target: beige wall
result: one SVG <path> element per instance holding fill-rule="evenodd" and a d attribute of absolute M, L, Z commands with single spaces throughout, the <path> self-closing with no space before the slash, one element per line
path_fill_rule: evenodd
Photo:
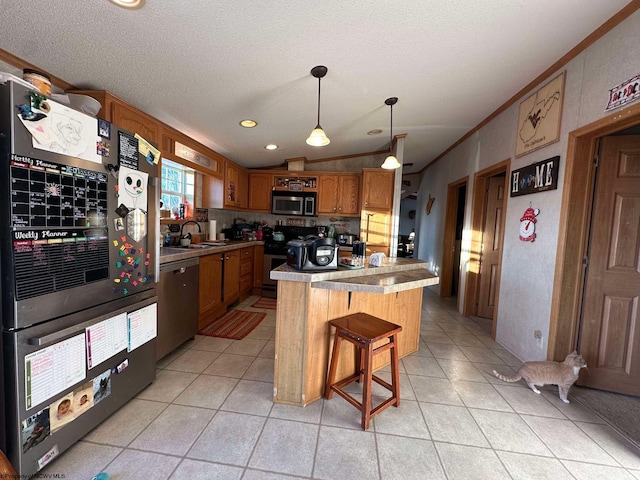
<path fill-rule="evenodd" d="M 637 46 L 640 42 L 640 11 L 637 11 L 614 29 L 535 87 L 533 91 L 546 83 L 562 71 L 566 69 L 565 92 L 562 116 L 560 141 L 515 159 L 515 143 L 519 103 L 533 92 L 527 92 L 514 104 L 424 172 L 418 196 L 417 212 L 423 212 L 416 220 L 417 244 L 418 257 L 428 261 L 435 272 L 440 273 L 447 185 L 468 175 L 471 180 L 467 194 L 465 237 L 462 247 L 466 254 L 470 251 L 469 228 L 474 173 L 507 159 L 511 159 L 511 169 L 516 169 L 560 154 L 560 169 L 557 190 L 544 192 L 507 199 L 505 234 L 497 325 L 496 340 L 522 360 L 542 360 L 546 358 L 551 303 L 568 137 L 569 132 L 612 113 L 605 111 L 609 89 L 640 73 L 640 56 L 637 52 Z M 530 204 L 540 210 L 536 226 L 536 242 L 521 242 L 518 238 L 519 219 Z M 436 198 L 430 216 L 423 214 L 429 194 Z M 542 330 L 544 339 L 542 349 L 538 348 L 533 334 L 534 330 Z M 466 273 L 467 263 L 463 252 L 462 271 Z M 459 297 L 461 299 L 466 287 L 463 283 Z"/>

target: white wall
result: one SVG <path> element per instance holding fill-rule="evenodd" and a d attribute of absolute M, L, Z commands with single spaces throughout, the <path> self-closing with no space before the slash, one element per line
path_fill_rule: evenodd
<path fill-rule="evenodd" d="M 485 126 L 424 172 L 418 196 L 416 225 L 418 257 L 427 261 L 436 273 L 440 273 L 447 184 L 469 175 L 470 181 L 467 197 L 463 245 L 462 270 L 466 272 L 466 254 L 471 249 L 469 232 L 474 173 L 509 158 L 513 170 L 560 154 L 560 165 L 557 190 L 515 197 L 507 199 L 506 221 L 497 325 L 496 340 L 522 360 L 546 360 L 549 319 L 551 305 L 568 135 L 572 131 L 612 113 L 605 111 L 609 89 L 640 73 L 640 56 L 636 48 L 640 41 L 640 10 L 623 22 L 529 92 Z M 566 70 L 560 141 L 515 159 L 515 147 L 519 103 L 563 70 Z M 536 242 L 521 242 L 518 237 L 519 218 L 530 205 L 541 210 L 536 221 Z M 430 215 L 424 215 L 424 209 L 430 193 L 436 199 Z M 544 342 L 541 349 L 537 347 L 533 334 L 535 329 L 543 332 Z M 465 287 L 463 274 L 459 299 L 463 298 Z"/>

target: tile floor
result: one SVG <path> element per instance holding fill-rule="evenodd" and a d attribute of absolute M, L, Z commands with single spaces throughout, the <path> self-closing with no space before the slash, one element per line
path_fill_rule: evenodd
<path fill-rule="evenodd" d="M 442 300 L 429 289 L 425 288 L 419 352 L 401 359 L 401 407 L 391 407 L 373 420 L 369 431 L 361 431 L 359 412 L 340 397 L 318 401 L 304 408 L 281 405 L 272 403 L 275 311 L 266 309 L 267 317 L 245 340 L 237 341 L 200 336 L 159 362 L 156 381 L 42 472 L 45 479 L 47 474 L 64 474 L 66 479 L 90 479 L 97 472 L 106 471 L 113 480 L 136 479 L 220 479 L 269 480 L 299 478 L 328 479 L 543 479 L 640 479 L 640 451 L 595 416 L 577 404 L 562 404 L 553 386 L 536 395 L 522 383 L 506 384 L 490 374 L 493 369 L 509 375 L 521 362 L 493 340 L 480 321 L 458 315 L 450 301 Z M 251 297 L 238 308 L 249 309 L 256 297 Z"/>

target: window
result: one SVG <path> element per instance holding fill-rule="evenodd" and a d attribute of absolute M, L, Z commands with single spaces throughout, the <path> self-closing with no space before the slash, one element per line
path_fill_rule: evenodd
<path fill-rule="evenodd" d="M 187 203 L 193 207 L 194 203 L 194 189 L 195 171 L 178 163 L 162 158 L 162 181 L 161 185 L 162 191 L 161 198 L 163 205 L 162 209 L 169 209 L 172 213 L 172 217 L 179 213 L 180 204 Z"/>

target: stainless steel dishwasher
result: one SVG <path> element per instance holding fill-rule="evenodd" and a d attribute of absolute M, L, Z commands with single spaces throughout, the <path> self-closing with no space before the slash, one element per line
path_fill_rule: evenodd
<path fill-rule="evenodd" d="M 158 318 L 156 352 L 156 360 L 161 359 L 186 341 L 194 337 L 197 332 L 199 310 L 198 306 L 199 286 L 199 259 L 196 257 L 167 263 L 160 265 L 160 281 L 158 289 Z"/>

